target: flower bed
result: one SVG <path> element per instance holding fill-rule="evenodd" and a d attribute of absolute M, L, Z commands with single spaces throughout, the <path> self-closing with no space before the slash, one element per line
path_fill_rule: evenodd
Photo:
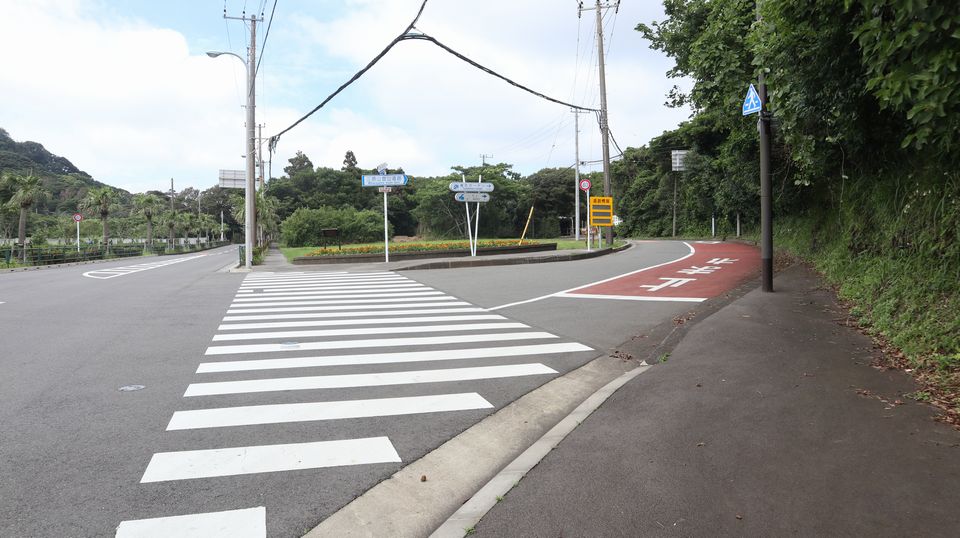
<path fill-rule="evenodd" d="M 323 248 L 314 250 L 307 255 L 294 258 L 292 263 L 298 265 L 309 264 L 371 262 L 383 261 L 383 245 L 359 245 L 357 246 L 346 246 L 341 250 L 334 248 Z M 470 256 L 468 241 L 449 241 L 447 242 L 415 243 L 390 244 L 390 260 L 454 257 Z M 529 243 L 518 245 L 519 240 L 481 240 L 478 245 L 477 256 L 500 254 L 556 250 L 556 243 Z"/>

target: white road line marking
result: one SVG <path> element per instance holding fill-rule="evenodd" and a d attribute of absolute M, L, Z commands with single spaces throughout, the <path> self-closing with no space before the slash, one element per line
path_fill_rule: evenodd
<path fill-rule="evenodd" d="M 593 294 L 561 293 L 557 293 L 554 297 L 561 298 L 584 299 L 630 300 L 635 301 L 670 302 L 703 302 L 707 298 L 679 297 L 666 297 L 644 296 L 629 296 L 615 295 Z"/>
<path fill-rule="evenodd" d="M 356 400 L 263 405 L 179 411 L 174 414 L 167 427 L 167 431 L 266 424 L 379 417 L 429 413 L 489 409 L 494 407 L 477 393 L 461 393 L 407 397 Z"/>
<path fill-rule="evenodd" d="M 404 279 L 406 278 L 398 275 L 366 276 L 345 276 L 341 277 L 329 278 L 314 278 L 306 277 L 291 279 L 276 279 L 244 280 L 240 286 L 249 287 L 268 287 L 274 285 L 289 285 L 335 283 L 364 282 L 378 281 L 383 280 Z"/>
<path fill-rule="evenodd" d="M 321 304 L 331 304 L 328 302 L 322 302 L 337 299 L 344 299 L 354 302 L 361 299 L 356 299 L 357 295 L 351 294 L 346 295 L 332 295 L 313 298 L 287 298 L 284 300 L 276 300 L 269 302 L 258 302 L 254 303 L 246 302 L 235 302 L 230 305 L 230 308 L 245 307 L 277 306 L 305 306 Z M 414 297 L 442 296 L 444 292 L 436 291 L 414 291 L 408 292 L 383 293 L 366 295 L 363 297 L 372 299 L 379 298 Z"/>
<path fill-rule="evenodd" d="M 449 382 L 556 374 L 556 370 L 539 363 L 522 364 L 393 372 L 279 378 L 190 384 L 184 393 L 184 397 L 206 396 L 232 394 L 325 389 L 386 386 Z"/>
<path fill-rule="evenodd" d="M 259 279 L 252 279 L 248 278 L 243 281 L 241 285 L 259 285 L 274 282 L 284 286 L 288 283 L 311 282 L 335 282 L 358 281 L 367 281 L 387 279 L 407 279 L 407 277 L 393 273 L 386 274 L 364 275 L 343 275 L 320 277 L 300 276 L 293 278 L 278 278 L 274 277 Z"/>
<path fill-rule="evenodd" d="M 304 287 L 327 287 L 357 285 L 389 284 L 394 283 L 410 283 L 415 281 L 401 277 L 383 277 L 385 278 L 320 281 L 312 280 L 279 282 L 273 283 L 259 283 L 255 284 L 243 283 L 239 289 L 247 289 L 252 290 L 256 289 L 275 290 L 294 289 Z"/>
<path fill-rule="evenodd" d="M 308 287 L 279 291 L 250 292 L 247 290 L 239 290 L 237 295 L 248 297 L 274 297 L 283 296 L 306 295 L 323 292 L 343 292 L 353 290 L 387 290 L 417 288 L 428 288 L 420 284 L 412 283 L 397 283 L 399 284 L 328 287 Z"/>
<path fill-rule="evenodd" d="M 140 482 L 145 483 L 224 476 L 228 476 L 352 465 L 395 462 L 401 462 L 400 457 L 387 437 L 255 446 L 160 453 L 154 454 Z"/>
<path fill-rule="evenodd" d="M 266 538 L 265 506 L 246 509 L 234 510 L 126 521 L 120 522 L 114 538 Z"/>
<path fill-rule="evenodd" d="M 352 277 L 348 278 L 327 278 L 320 280 L 303 278 L 295 280 L 280 280 L 252 282 L 246 280 L 240 283 L 240 287 L 271 288 L 287 288 L 299 286 L 341 286 L 351 284 L 371 284 L 379 282 L 415 282 L 405 276 L 395 275 L 384 275 L 382 276 L 356 278 Z"/>
<path fill-rule="evenodd" d="M 558 338 L 557 336 L 546 332 L 519 332 L 515 333 L 469 334 L 446 336 L 403 338 L 392 338 L 298 343 L 294 345 L 276 344 L 259 344 L 212 346 L 207 348 L 204 355 L 216 355 L 322 350 L 373 347 L 390 347 L 420 345 L 437 345 L 479 342 Z"/>
<path fill-rule="evenodd" d="M 374 316 L 391 316 L 398 315 L 446 313 L 481 312 L 486 310 L 479 307 L 449 308 L 429 308 L 437 304 L 424 303 L 416 305 L 382 305 L 376 310 L 364 310 L 352 312 L 348 311 L 341 311 L 317 313 L 281 314 L 271 314 L 244 316 L 225 316 L 222 321 L 246 321 L 280 319 L 332 318 Z M 469 305 L 465 302 L 450 302 L 441 304 L 441 306 Z M 367 304 L 350 307 L 354 309 L 370 308 Z M 404 309 L 411 306 L 423 307 L 419 309 Z"/>
<path fill-rule="evenodd" d="M 508 357 L 593 351 L 590 347 L 577 343 L 562 343 L 516 346 L 439 350 L 369 354 L 357 354 L 333 356 L 322 356 L 234 361 L 210 362 L 199 364 L 196 374 L 228 372 L 352 365 L 360 365 L 406 363 L 500 357 Z"/>
<path fill-rule="evenodd" d="M 429 292 L 442 293 L 425 286 L 419 285 L 403 285 L 405 286 L 387 289 L 371 289 L 367 288 L 351 290 L 338 290 L 316 291 L 298 292 L 294 294 L 275 295 L 255 294 L 251 296 L 240 295 L 235 298 L 233 302 L 258 302 L 279 301 L 313 299 L 324 299 L 328 297 L 340 297 L 363 296 L 375 297 L 380 296 L 391 296 L 385 294 L 396 293 Z"/>
<path fill-rule="evenodd" d="M 137 264 L 137 266 L 129 266 L 88 271 L 82 274 L 84 277 L 96 279 L 107 279 L 166 266 L 207 256 L 207 254 L 201 254 L 193 256 L 178 258 L 143 264 Z"/>
<path fill-rule="evenodd" d="M 253 308 L 253 306 L 264 306 L 262 305 L 245 305 L 251 308 L 229 309 L 226 314 L 285 312 L 321 311 L 333 310 L 377 307 L 378 308 L 390 308 L 390 305 L 381 303 L 402 303 L 404 307 L 418 306 L 413 302 L 417 302 L 427 306 L 440 306 L 448 304 L 466 304 L 450 296 L 430 296 L 426 297 L 393 298 L 381 299 L 364 299 L 320 301 L 312 302 L 312 306 L 302 306 L 287 308 Z M 315 306 L 317 305 L 339 305 L 337 306 Z"/>
<path fill-rule="evenodd" d="M 505 320 L 505 317 L 494 314 L 479 314 L 473 315 L 422 316 L 394 318 L 352 319 L 343 319 L 312 321 L 299 321 L 252 323 L 223 324 L 218 327 L 219 331 L 230 330 L 240 330 L 263 329 L 307 327 L 322 327 L 360 325 L 399 324 L 408 323 L 418 323 L 448 321 Z"/>
<path fill-rule="evenodd" d="M 497 323 L 478 323 L 414 326 L 390 327 L 372 327 L 344 329 L 316 330 L 282 331 L 230 334 L 218 334 L 213 337 L 213 341 L 230 341 L 270 339 L 308 338 L 346 336 L 373 335 L 399 333 L 409 334 L 415 333 L 473 331 L 505 329 L 517 329 L 530 328 L 526 324 L 515 322 L 501 322 Z"/>
<path fill-rule="evenodd" d="M 689 253 L 679 258 L 666 262 L 646 267 L 597 281 L 553 293 L 525 300 L 497 306 L 487 309 L 492 311 L 530 303 L 557 296 L 557 295 L 571 292 L 588 287 L 604 283 L 624 277 L 681 261 L 691 256 L 696 252 L 694 248 L 689 242 L 682 242 L 690 249 Z"/>

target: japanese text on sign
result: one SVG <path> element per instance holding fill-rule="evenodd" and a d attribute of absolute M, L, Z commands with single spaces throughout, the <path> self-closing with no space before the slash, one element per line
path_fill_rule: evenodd
<path fill-rule="evenodd" d="M 590 197 L 590 226 L 594 226 L 609 227 L 613 226 L 613 197 Z"/>

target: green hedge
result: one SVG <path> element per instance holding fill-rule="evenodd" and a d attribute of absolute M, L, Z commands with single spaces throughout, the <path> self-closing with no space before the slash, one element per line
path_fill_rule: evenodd
<path fill-rule="evenodd" d="M 352 208 L 335 208 L 326 206 L 315 209 L 300 208 L 283 221 L 281 228 L 283 240 L 286 246 L 293 247 L 323 245 L 325 240 L 320 230 L 334 228 L 340 229 L 341 243 L 358 243 L 371 242 L 383 237 L 383 218 L 381 213 L 369 210 L 358 211 Z M 392 235 L 392 225 L 389 233 Z M 331 240 L 326 238 L 327 243 Z"/>

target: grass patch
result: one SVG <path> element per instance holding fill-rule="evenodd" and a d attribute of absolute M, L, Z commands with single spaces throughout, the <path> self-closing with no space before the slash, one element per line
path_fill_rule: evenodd
<path fill-rule="evenodd" d="M 780 220 L 775 226 L 775 245 L 813 264 L 836 289 L 839 297 L 847 302 L 861 329 L 893 348 L 890 353 L 902 367 L 910 369 L 921 385 L 915 399 L 931 402 L 946 411 L 945 421 L 960 426 L 960 267 L 960 178 L 915 178 L 887 181 L 872 181 L 850 188 L 843 201 L 810 209 L 805 215 Z"/>

